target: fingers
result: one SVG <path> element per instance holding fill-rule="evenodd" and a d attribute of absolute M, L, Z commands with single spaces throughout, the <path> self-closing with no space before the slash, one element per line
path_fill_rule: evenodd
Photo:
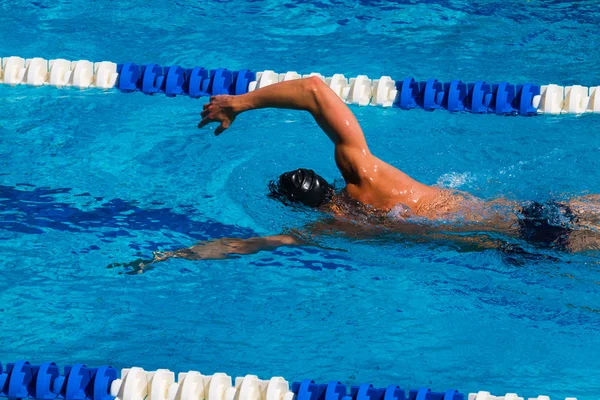
<path fill-rule="evenodd" d="M 212 103 L 217 99 L 218 96 L 211 96 L 209 103 L 203 105 L 203 111 L 200 112 L 202 118 L 199 124 L 198 123 L 198 128 L 202 128 L 210 123 L 215 122 L 221 122 L 221 124 L 215 129 L 214 134 L 219 136 L 224 130 L 228 129 L 232 121 L 227 120 L 227 116 L 223 115 L 223 111 L 217 106 Z"/>
<path fill-rule="evenodd" d="M 224 131 L 230 126 L 230 123 L 226 121 L 227 122 L 223 122 L 215 129 L 214 133 L 215 135 L 219 135 Z M 207 116 L 207 117 L 203 118 L 199 124 L 198 123 L 198 128 L 202 128 L 208 124 L 212 122 L 218 122 L 217 120 L 211 119 L 211 118 Z"/>
<path fill-rule="evenodd" d="M 220 126 L 215 129 L 214 134 L 217 136 L 221 134 L 226 129 L 223 125 L 222 123 Z"/>
<path fill-rule="evenodd" d="M 216 128 L 214 134 L 217 136 L 221 134 L 223 132 L 230 127 L 231 123 L 230 121 L 225 121 L 221 123 L 220 126 Z"/>
<path fill-rule="evenodd" d="M 202 128 L 208 124 L 208 123 L 213 122 L 207 117 L 206 117 L 201 120 L 202 121 L 198 124 L 198 128 Z"/>

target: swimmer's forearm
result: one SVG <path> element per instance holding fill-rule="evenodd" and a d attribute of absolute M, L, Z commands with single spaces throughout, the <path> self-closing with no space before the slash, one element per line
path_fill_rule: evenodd
<path fill-rule="evenodd" d="M 351 111 L 333 90 L 328 87 L 318 76 L 295 80 L 282 82 L 265 87 L 243 95 L 233 97 L 235 115 L 249 110 L 265 108 L 277 108 L 309 111 L 317 123 L 335 145 L 345 145 L 336 149 L 344 159 L 351 159 L 350 151 L 358 150 L 361 155 L 365 155 L 368 149 L 364 135 L 355 117 Z"/>
<path fill-rule="evenodd" d="M 274 250 L 280 247 L 287 246 L 296 246 L 305 244 L 305 242 L 299 238 L 294 236 L 282 234 L 262 237 L 254 237 L 245 239 L 233 238 L 223 238 L 211 241 L 202 242 L 188 248 L 184 248 L 171 252 L 159 253 L 155 253 L 153 261 L 148 265 L 174 258 L 181 258 L 189 260 L 218 259 L 226 258 L 230 255 L 239 255 L 254 254 L 264 250 Z"/>
<path fill-rule="evenodd" d="M 305 243 L 298 238 L 290 235 L 280 234 L 282 235 L 276 235 L 261 237 L 254 237 L 243 240 L 242 245 L 237 247 L 235 246 L 231 249 L 232 253 L 230 254 L 253 254 L 265 250 L 274 250 L 280 247 L 289 246 L 297 246 Z"/>
<path fill-rule="evenodd" d="M 314 80 L 319 78 L 307 78 L 282 82 L 268 86 L 240 96 L 236 96 L 235 101 L 236 101 L 235 110 L 238 113 L 255 109 L 270 108 L 276 108 L 300 110 L 305 110 L 314 114 L 318 108 L 318 104 L 315 92 L 318 86 L 314 84 Z"/>

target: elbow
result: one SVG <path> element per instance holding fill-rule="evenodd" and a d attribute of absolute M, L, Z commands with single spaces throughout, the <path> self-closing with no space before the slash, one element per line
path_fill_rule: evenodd
<path fill-rule="evenodd" d="M 303 79 L 303 90 L 304 94 L 309 100 L 310 107 L 307 108 L 311 113 L 315 114 L 319 109 L 319 99 L 328 87 L 323 80 L 316 76 L 314 76 Z"/>
<path fill-rule="evenodd" d="M 304 85 L 306 90 L 311 92 L 315 92 L 318 91 L 324 87 L 326 87 L 326 85 L 323 80 L 316 76 L 313 76 L 303 79 Z"/>

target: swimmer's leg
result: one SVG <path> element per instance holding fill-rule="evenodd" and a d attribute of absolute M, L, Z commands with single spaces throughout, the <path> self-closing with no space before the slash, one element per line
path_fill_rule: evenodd
<path fill-rule="evenodd" d="M 600 232 L 592 231 L 588 229 L 582 229 L 580 230 L 575 230 L 570 232 L 568 238 L 566 245 L 567 250 L 571 252 L 575 252 L 594 251 L 600 250 Z"/>
<path fill-rule="evenodd" d="M 591 194 L 584 196 L 576 197 L 570 200 L 567 204 L 570 207 L 575 211 L 587 212 L 592 213 L 597 215 L 600 214 L 600 194 Z"/>
<path fill-rule="evenodd" d="M 600 230 L 600 195 L 594 194 L 571 199 L 567 204 L 575 216 L 577 225 L 590 230 Z"/>
<path fill-rule="evenodd" d="M 574 198 L 573 200 L 579 201 L 594 202 L 600 204 L 600 194 L 588 194 L 590 195 L 586 195 Z"/>

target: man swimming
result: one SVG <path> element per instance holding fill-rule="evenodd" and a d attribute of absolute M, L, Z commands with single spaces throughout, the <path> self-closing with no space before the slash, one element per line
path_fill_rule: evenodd
<path fill-rule="evenodd" d="M 347 185 L 339 193 L 323 178 L 311 170 L 302 168 L 282 174 L 277 181 L 270 184 L 271 196 L 289 202 L 317 208 L 331 216 L 326 222 L 318 222 L 306 228 L 309 235 L 332 226 L 343 234 L 358 230 L 356 223 L 346 223 L 358 214 L 369 216 L 370 223 L 398 232 L 442 238 L 449 231 L 500 232 L 509 236 L 520 237 L 534 244 L 574 251 L 599 248 L 599 237 L 595 230 L 600 218 L 599 197 L 595 195 L 573 200 L 566 204 L 554 202 L 520 204 L 506 200 L 484 201 L 466 193 L 453 191 L 421 183 L 371 153 L 360 125 L 347 105 L 319 78 L 311 77 L 271 85 L 246 94 L 237 96 L 223 95 L 211 97 L 201 113 L 200 129 L 210 123 L 220 123 L 214 132 L 217 136 L 229 128 L 239 114 L 252 110 L 266 108 L 278 108 L 308 111 L 334 144 L 335 162 Z M 248 239 L 224 239 L 198 244 L 187 249 L 155 254 L 154 263 L 175 257 L 191 259 L 224 258 L 232 254 L 247 254 L 286 245 L 305 244 L 304 234 L 295 233 Z M 497 241 L 475 239 L 459 235 L 452 238 L 459 241 L 474 242 L 483 248 L 498 247 Z M 445 221 L 441 227 L 435 221 Z"/>

